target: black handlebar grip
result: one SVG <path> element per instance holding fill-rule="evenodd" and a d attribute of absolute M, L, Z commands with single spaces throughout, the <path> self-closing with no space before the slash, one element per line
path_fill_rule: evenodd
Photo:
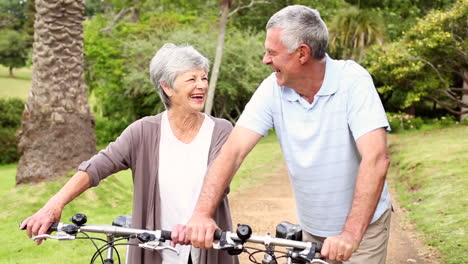
<path fill-rule="evenodd" d="M 316 253 L 320 253 L 322 249 L 323 243 L 319 242 L 312 242 L 316 244 Z"/>
<path fill-rule="evenodd" d="M 55 222 L 49 227 L 48 232 L 52 232 L 57 231 L 57 230 L 59 223 L 57 222 Z"/>
<path fill-rule="evenodd" d="M 165 240 L 171 240 L 171 231 L 169 231 L 161 230 L 161 238 Z"/>
<path fill-rule="evenodd" d="M 214 236 L 214 240 L 220 240 L 223 232 L 223 231 L 218 229 L 216 230 L 215 231 Z"/>
<path fill-rule="evenodd" d="M 49 227 L 48 232 L 52 232 L 57 231 L 57 230 L 59 223 L 57 222 L 55 222 Z M 27 226 L 22 227 L 24 228 L 19 228 L 22 230 L 26 230 L 26 228 Z M 19 227 L 21 227 L 21 226 L 23 222 L 23 221 L 19 223 Z"/>

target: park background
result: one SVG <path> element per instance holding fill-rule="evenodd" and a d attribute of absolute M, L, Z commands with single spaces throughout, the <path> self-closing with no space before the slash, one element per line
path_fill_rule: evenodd
<path fill-rule="evenodd" d="M 92 246 L 85 242 L 48 243 L 38 248 L 17 229 L 18 223 L 41 207 L 69 178 L 77 164 L 60 163 L 72 149 L 60 149 L 61 144 L 53 144 L 55 133 L 48 133 L 53 138 L 37 137 L 43 143 L 34 154 L 34 159 L 52 161 L 53 165 L 37 163 L 41 166 L 65 168 L 67 172 L 28 175 L 22 179 L 17 176 L 20 158 L 29 157 L 18 148 L 19 138 L 29 127 L 42 128 L 35 121 L 56 131 L 67 125 L 66 119 L 53 118 L 50 125 L 47 119 L 22 119 L 25 104 L 40 117 L 45 111 L 37 105 L 50 105 L 50 109 L 66 108 L 68 112 L 89 104 L 93 137 L 89 144 L 99 150 L 116 138 L 127 125 L 143 116 L 156 114 L 164 109 L 148 78 L 148 64 L 157 49 L 167 42 L 191 44 L 212 60 L 210 83 L 215 89 L 211 114 L 235 122 L 255 89 L 271 70 L 262 64 L 265 23 L 274 12 L 289 4 L 304 4 L 319 10 L 330 31 L 329 56 L 338 59 L 353 59 L 365 67 L 372 75 L 392 127 L 389 137 L 392 163 L 389 179 L 399 201 L 408 212 L 407 217 L 423 235 L 426 244 L 440 253 L 440 263 L 464 263 L 468 255 L 466 232 L 468 225 L 468 150 L 467 124 L 468 98 L 467 72 L 468 0 L 390 0 L 268 1 L 134 0 L 40 1 L 0 0 L 0 136 L 0 204 L 1 263 L 84 263 L 92 254 Z M 63 220 L 78 212 L 86 213 L 93 223 L 110 223 L 115 216 L 131 212 L 131 173 L 125 170 L 86 193 L 65 208 Z M 232 184 L 234 193 L 251 183 L 262 184 L 261 176 L 282 162 L 279 147 L 272 133 L 251 153 Z M 69 62 L 59 60 L 54 67 L 47 67 L 43 59 L 51 59 L 50 53 L 41 57 L 41 31 L 45 34 L 68 35 L 54 39 L 74 51 L 72 55 L 84 61 L 68 69 Z M 59 19 L 65 12 L 71 21 L 83 26 L 82 32 L 62 32 L 57 28 L 48 28 L 39 23 L 34 24 L 37 5 L 42 14 L 55 13 Z M 70 83 L 67 75 L 75 75 Z M 75 12 L 85 16 L 72 16 Z"/>

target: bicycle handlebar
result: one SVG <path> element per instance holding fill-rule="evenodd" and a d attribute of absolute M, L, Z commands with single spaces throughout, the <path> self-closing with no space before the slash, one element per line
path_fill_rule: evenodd
<path fill-rule="evenodd" d="M 252 234 L 250 227 L 246 225 L 239 225 L 236 232 L 217 230 L 214 233 L 214 240 L 219 241 L 213 245 L 215 249 L 227 250 L 231 254 L 240 254 L 244 249 L 244 243 L 247 242 L 264 245 L 267 249 L 276 246 L 290 248 L 291 252 L 291 257 L 310 261 L 318 261 L 318 263 L 327 263 L 315 258 L 315 254 L 320 252 L 322 247 L 322 243 L 298 241 L 290 239 L 280 238 L 274 237 L 270 235 L 258 235 Z M 48 233 L 57 232 L 56 236 L 45 234 L 33 237 L 34 240 L 38 239 L 49 238 L 60 240 L 72 240 L 76 238 L 76 234 L 81 232 L 100 233 L 108 236 L 121 237 L 128 237 L 138 238 L 140 247 L 153 250 L 169 249 L 178 252 L 175 248 L 164 246 L 160 243 L 166 240 L 171 240 L 171 231 L 161 230 L 150 230 L 122 227 L 110 225 L 86 225 L 68 224 L 60 222 L 54 222 L 48 230 Z"/>
<path fill-rule="evenodd" d="M 226 236 L 234 241 L 241 242 L 247 242 L 259 244 L 278 246 L 285 247 L 290 247 L 298 249 L 303 249 L 310 248 L 314 245 L 315 251 L 314 253 L 320 253 L 322 247 L 322 243 L 298 241 L 280 238 L 273 237 L 269 235 L 255 235 L 253 234 L 248 238 L 244 240 L 240 238 L 237 233 L 228 231 L 216 230 L 214 236 L 214 240 L 220 240 L 225 232 Z"/>

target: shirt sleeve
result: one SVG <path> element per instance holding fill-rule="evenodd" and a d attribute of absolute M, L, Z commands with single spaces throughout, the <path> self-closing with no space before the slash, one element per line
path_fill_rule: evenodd
<path fill-rule="evenodd" d="M 277 87 L 276 82 L 272 75 L 263 81 L 255 92 L 250 100 L 247 104 L 236 125 L 246 128 L 265 136 L 267 135 L 269 130 L 273 127 L 273 105 L 274 101 L 278 95 L 275 96 L 274 92 Z"/>
<path fill-rule="evenodd" d="M 133 141 L 132 137 L 136 128 L 137 130 L 138 122 L 127 127 L 117 139 L 90 159 L 81 163 L 78 168 L 78 170 L 87 172 L 90 178 L 91 186 L 94 187 L 98 185 L 100 181 L 117 172 L 123 170 L 130 168 L 131 164 L 132 151 Z"/>
<path fill-rule="evenodd" d="M 378 128 L 385 128 L 388 133 L 391 130 L 381 101 L 372 80 L 371 76 L 368 73 L 366 76 L 360 77 L 356 84 L 351 88 L 349 92 L 347 113 L 349 126 L 355 140 L 356 140 L 363 135 Z"/>

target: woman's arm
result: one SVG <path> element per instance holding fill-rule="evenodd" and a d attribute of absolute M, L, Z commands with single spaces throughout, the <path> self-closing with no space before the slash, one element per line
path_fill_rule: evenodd
<path fill-rule="evenodd" d="M 27 228 L 27 234 L 30 238 L 38 235 L 47 233 L 48 230 L 52 223 L 57 222 L 60 220 L 63 209 L 66 205 L 90 187 L 90 179 L 88 174 L 83 171 L 78 171 L 61 189 L 58 193 L 57 193 L 37 212 L 22 222 L 20 229 Z M 37 245 L 41 244 L 43 240 L 36 240 Z"/>

